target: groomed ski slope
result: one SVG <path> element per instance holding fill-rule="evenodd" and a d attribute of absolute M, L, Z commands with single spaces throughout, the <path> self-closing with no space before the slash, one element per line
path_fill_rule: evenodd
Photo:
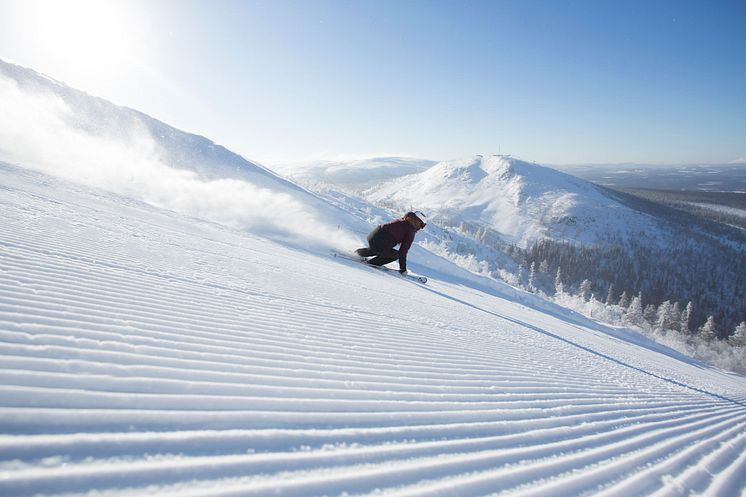
<path fill-rule="evenodd" d="M 412 269 L 431 278 L 425 286 L 329 257 L 321 250 L 309 252 L 13 167 L 0 164 L 0 457 L 0 496 L 28 495 L 287 496 L 341 495 L 442 496 L 510 495 L 515 496 L 737 496 L 746 494 L 746 379 L 685 359 L 624 330 L 612 330 L 560 310 L 539 311 L 513 291 L 483 287 L 446 271 L 434 272 L 412 260 Z"/>

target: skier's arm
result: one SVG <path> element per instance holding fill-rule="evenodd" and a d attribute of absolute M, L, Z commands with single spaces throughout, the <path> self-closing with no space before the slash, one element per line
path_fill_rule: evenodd
<path fill-rule="evenodd" d="M 400 272 L 405 272 L 407 269 L 406 261 L 408 252 L 414 240 L 414 233 L 410 234 L 407 234 L 401 244 L 399 252 L 399 258 Z"/>

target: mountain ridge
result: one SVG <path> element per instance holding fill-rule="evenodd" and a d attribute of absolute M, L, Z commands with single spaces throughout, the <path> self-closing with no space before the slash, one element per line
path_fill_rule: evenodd
<path fill-rule="evenodd" d="M 262 231 L 270 236 L 288 236 L 305 239 L 314 244 L 328 244 L 334 235 L 348 244 L 356 243 L 350 229 L 361 229 L 359 220 L 348 217 L 344 226 L 350 228 L 341 233 L 335 221 L 339 216 L 335 208 L 310 191 L 257 163 L 250 161 L 205 137 L 180 130 L 142 112 L 118 105 L 70 87 L 32 70 L 0 60 L 0 97 L 6 104 L 0 119 L 0 159 L 141 199 L 153 204 L 203 218 Z M 29 108 L 37 115 L 28 120 Z"/>
<path fill-rule="evenodd" d="M 206 179 L 229 178 L 243 178 L 247 174 L 257 174 L 282 183 L 286 186 L 297 188 L 297 186 L 258 163 L 248 160 L 205 137 L 175 128 L 141 111 L 117 104 L 75 88 L 37 71 L 10 63 L 0 59 L 0 74 L 17 83 L 22 91 L 30 93 L 37 92 L 51 94 L 61 99 L 70 109 L 69 124 L 90 133 L 103 136 L 118 136 L 139 131 L 137 127 L 142 126 L 150 132 L 151 136 L 161 147 L 161 153 L 167 153 L 177 150 L 183 153 L 167 155 L 164 159 L 173 167 L 193 171 Z"/>
<path fill-rule="evenodd" d="M 619 203 L 594 184 L 559 171 L 506 156 L 475 157 L 468 159 L 442 162 L 421 173 L 396 179 L 365 192 L 365 197 L 373 201 L 418 206 L 450 225 L 458 225 L 460 220 L 477 223 L 504 235 L 507 241 L 525 247 L 544 237 L 559 241 L 601 243 L 607 241 L 609 221 L 622 213 L 630 218 L 629 232 L 655 228 L 646 216 L 635 216 L 633 211 Z"/>

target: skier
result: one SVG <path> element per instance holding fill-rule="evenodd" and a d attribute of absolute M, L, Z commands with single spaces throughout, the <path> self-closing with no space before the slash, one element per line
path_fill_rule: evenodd
<path fill-rule="evenodd" d="M 369 247 L 357 249 L 356 254 L 364 258 L 375 256 L 366 262 L 372 265 L 381 266 L 399 259 L 399 272 L 403 275 L 407 274 L 406 260 L 408 252 L 414 240 L 416 232 L 426 226 L 426 217 L 421 211 L 406 212 L 403 217 L 386 223 L 375 228 L 367 237 Z M 400 243 L 399 251 L 393 248 Z"/>

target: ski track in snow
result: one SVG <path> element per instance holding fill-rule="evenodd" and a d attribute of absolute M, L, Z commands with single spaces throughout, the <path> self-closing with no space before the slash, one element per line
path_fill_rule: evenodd
<path fill-rule="evenodd" d="M 0 169 L 0 393 L 0 495 L 310 496 L 315 495 L 467 496 L 486 495 L 537 496 L 703 495 L 729 497 L 746 494 L 746 379 L 607 335 L 601 325 L 586 327 L 447 280 L 432 279 L 426 287 L 327 257 L 303 252 L 252 236 L 4 165 Z"/>

